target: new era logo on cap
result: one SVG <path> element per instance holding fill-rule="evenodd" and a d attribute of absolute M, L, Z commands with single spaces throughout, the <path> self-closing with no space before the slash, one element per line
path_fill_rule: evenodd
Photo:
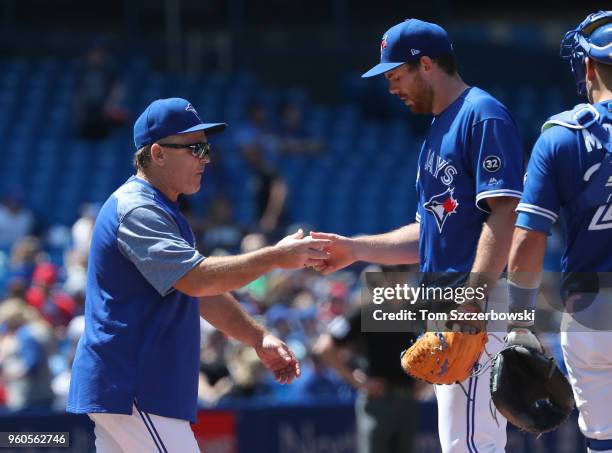
<path fill-rule="evenodd" d="M 420 50 L 415 49 L 411 49 L 410 52 L 412 56 L 413 56 L 417 55 L 421 53 Z"/>

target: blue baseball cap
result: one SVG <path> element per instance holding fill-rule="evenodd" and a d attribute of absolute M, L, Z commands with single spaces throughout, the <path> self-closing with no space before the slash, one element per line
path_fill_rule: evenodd
<path fill-rule="evenodd" d="M 170 98 L 166 99 L 159 99 L 151 103 L 138 118 L 134 125 L 134 143 L 137 149 L 155 142 L 165 137 L 173 135 L 199 131 L 204 131 L 209 135 L 224 131 L 227 127 L 227 123 L 204 123 L 191 103 L 184 99 L 180 98 Z"/>
<path fill-rule="evenodd" d="M 438 25 L 416 19 L 408 19 L 389 29 L 383 36 L 380 48 L 381 53 L 380 63 L 362 75 L 363 78 L 376 76 L 393 69 L 407 62 L 417 61 L 420 57 L 425 56 L 434 58 L 443 55 L 454 55 L 452 44 L 446 31 Z"/>

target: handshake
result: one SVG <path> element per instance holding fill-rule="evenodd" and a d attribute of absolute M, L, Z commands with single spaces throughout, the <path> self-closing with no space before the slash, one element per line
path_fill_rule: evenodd
<path fill-rule="evenodd" d="M 335 234 L 311 232 L 310 236 L 305 236 L 303 230 L 299 228 L 297 232 L 284 238 L 273 247 L 277 254 L 276 261 L 278 266 L 283 269 L 312 268 L 317 271 L 328 274 L 352 264 L 356 259 L 350 244 L 350 239 Z"/>

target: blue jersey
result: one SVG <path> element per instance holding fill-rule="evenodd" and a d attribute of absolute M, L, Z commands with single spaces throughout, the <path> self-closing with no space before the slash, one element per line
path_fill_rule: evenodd
<path fill-rule="evenodd" d="M 173 289 L 175 282 L 205 258 L 195 250 L 193 233 L 175 203 L 140 178 L 132 177 L 105 202 L 96 221 L 92 238 L 88 265 L 85 310 L 85 331 L 78 345 L 73 367 L 67 408 L 68 412 L 85 413 L 101 412 L 131 414 L 134 401 L 144 411 L 166 417 L 196 421 L 199 362 L 200 330 L 198 300 Z"/>
<path fill-rule="evenodd" d="M 505 196 L 520 198 L 522 189 L 522 176 L 524 172 L 522 145 L 515 122 L 506 108 L 489 94 L 478 88 L 473 87 L 468 89 L 442 112 L 434 117 L 420 152 L 417 179 L 418 206 L 416 219 L 420 224 L 419 255 L 421 272 L 470 272 L 483 225 L 489 214 L 486 198 Z"/>
<path fill-rule="evenodd" d="M 608 170 L 602 166 L 606 148 L 588 129 L 557 125 L 544 130 L 534 146 L 527 171 L 523 197 L 517 209 L 519 213 L 516 225 L 525 229 L 549 233 L 552 225 L 562 213 L 566 247 L 562 260 L 562 270 L 570 272 L 612 272 L 612 200 L 609 193 L 612 181 Z M 599 122 L 607 133 L 609 141 L 612 133 L 612 101 L 593 105 L 599 113 Z M 592 195 L 592 200 L 584 200 L 590 182 L 596 183 L 597 192 Z M 554 118 L 567 117 L 571 122 L 572 113 L 553 116 L 552 122 L 562 123 Z M 595 178 L 603 179 L 600 183 Z"/>

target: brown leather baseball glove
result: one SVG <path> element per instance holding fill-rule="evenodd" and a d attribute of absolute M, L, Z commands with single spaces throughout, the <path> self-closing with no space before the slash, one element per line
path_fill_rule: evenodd
<path fill-rule="evenodd" d="M 436 332 L 426 332 L 408 349 L 401 354 L 401 365 L 405 372 L 414 377 L 435 384 L 451 384 L 463 381 L 469 377 L 484 348 L 487 341 L 487 335 L 484 321 L 478 321 L 470 320 L 469 314 L 482 312 L 478 305 L 472 302 L 467 302 L 455 307 L 458 313 L 466 313 L 465 319 L 460 319 L 453 322 L 454 326 L 447 325 L 457 330 L 466 327 L 474 333 L 469 333 L 458 331 Z"/>

